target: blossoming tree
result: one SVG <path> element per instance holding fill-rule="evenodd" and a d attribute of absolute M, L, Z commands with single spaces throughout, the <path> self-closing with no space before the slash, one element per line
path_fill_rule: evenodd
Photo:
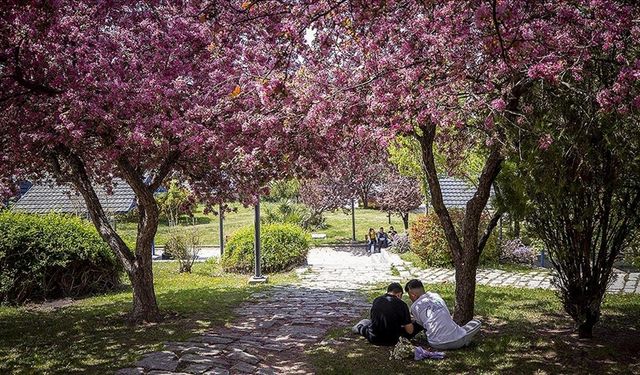
<path fill-rule="evenodd" d="M 476 270 L 481 251 L 502 212 L 496 212 L 486 232 L 479 233 L 480 218 L 490 196 L 490 190 L 506 157 L 505 129 L 517 128 L 525 120 L 531 108 L 526 101 L 526 95 L 539 80 L 551 85 L 566 85 L 565 77 L 578 77 L 594 56 L 588 52 L 589 48 L 607 50 L 630 34 L 630 21 L 637 17 L 638 7 L 623 1 L 608 0 L 586 1 L 465 0 L 461 1 L 392 1 L 376 2 L 351 0 L 331 2 L 324 5 L 324 12 L 316 8 L 308 12 L 314 21 L 314 48 L 309 52 L 316 58 L 308 58 L 317 71 L 332 71 L 331 76 L 341 78 L 324 86 L 337 92 L 349 91 L 354 103 L 367 103 L 366 112 L 359 115 L 368 122 L 398 133 L 413 135 L 421 145 L 422 167 L 427 178 L 431 203 L 443 226 L 456 268 L 456 303 L 454 317 L 458 323 L 464 323 L 473 317 Z M 467 204 L 461 232 L 456 232 L 448 210 L 443 201 L 435 161 L 436 148 L 452 163 L 460 163 L 460 156 L 470 147 L 479 148 L 486 158 L 477 179 L 475 195 Z M 636 76 L 631 79 L 618 80 L 601 93 L 603 102 L 638 81 Z M 317 81 L 324 85 L 326 72 Z M 636 60 L 620 63 L 635 66 Z"/>
<path fill-rule="evenodd" d="M 83 197 L 92 221 L 100 234 L 118 256 L 133 285 L 133 320 L 156 321 L 159 315 L 153 284 L 151 248 L 158 224 L 158 208 L 153 192 L 169 178 L 178 178 L 189 183 L 190 188 L 209 204 L 235 200 L 251 204 L 260 190 L 275 176 L 281 178 L 311 170 L 333 151 L 324 142 L 332 136 L 330 122 L 313 122 L 301 115 L 316 108 L 313 102 L 292 99 L 297 95 L 292 83 L 304 90 L 304 75 L 299 74 L 298 63 L 289 61 L 287 43 L 277 19 L 254 17 L 244 4 L 193 1 L 176 2 L 152 1 L 113 1 L 103 4 L 87 1 L 62 1 L 37 3 L 8 1 L 0 5 L 0 128 L 0 184 L 5 193 L 18 179 L 45 180 L 72 184 Z M 113 228 L 96 194 L 96 185 L 111 186 L 115 177 L 124 179 L 135 192 L 139 214 L 135 249 L 129 248 Z"/>

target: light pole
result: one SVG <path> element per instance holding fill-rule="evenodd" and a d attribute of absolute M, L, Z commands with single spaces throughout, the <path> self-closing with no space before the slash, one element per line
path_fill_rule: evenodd
<path fill-rule="evenodd" d="M 223 222 L 224 218 L 223 217 L 223 206 L 221 202 L 219 205 L 219 232 L 220 252 L 220 256 L 221 258 L 224 253 L 224 241 Z"/>
<path fill-rule="evenodd" d="M 267 282 L 267 277 L 263 276 L 261 272 L 261 252 L 260 229 L 260 198 L 258 194 L 257 201 L 255 206 L 254 225 L 255 229 L 254 246 L 254 252 L 255 262 L 254 275 L 249 279 L 249 283 L 263 283 Z"/>
<path fill-rule="evenodd" d="M 355 243 L 356 239 L 355 222 L 355 201 L 353 197 L 351 200 L 351 207 L 352 225 L 352 239 Z"/>

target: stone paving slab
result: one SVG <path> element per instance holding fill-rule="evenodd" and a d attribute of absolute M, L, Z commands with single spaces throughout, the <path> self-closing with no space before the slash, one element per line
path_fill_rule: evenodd
<path fill-rule="evenodd" d="M 296 285 L 274 286 L 266 292 L 255 293 L 235 310 L 236 319 L 229 326 L 217 328 L 183 342 L 167 342 L 163 351 L 147 354 L 131 367 L 117 371 L 119 375 L 148 374 L 176 374 L 181 373 L 219 375 L 246 374 L 304 374 L 313 373 L 306 360 L 305 349 L 323 340 L 328 330 L 334 327 L 347 327 L 365 314 L 371 306 L 361 293 L 362 288 L 395 280 L 403 282 L 410 278 L 419 278 L 426 283 L 455 283 L 455 270 L 441 268 L 419 269 L 384 250 L 379 254 L 368 256 L 357 248 L 351 253 L 343 248 L 336 250 L 323 248 L 311 250 L 308 267 L 296 270 L 301 281 Z M 478 284 L 485 285 L 551 289 L 553 277 L 545 270 L 537 271 L 526 274 L 484 269 L 478 271 Z M 608 290 L 613 293 L 640 293 L 639 273 L 631 274 L 617 273 L 612 279 Z M 392 265 L 401 276 L 392 276 Z"/>

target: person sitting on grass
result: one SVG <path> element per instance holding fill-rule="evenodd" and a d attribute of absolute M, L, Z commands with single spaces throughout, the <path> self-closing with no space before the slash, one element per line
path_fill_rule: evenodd
<path fill-rule="evenodd" d="M 413 303 L 411 307 L 411 312 L 417 324 L 421 325 L 424 329 L 429 345 L 434 348 L 441 350 L 456 349 L 464 347 L 470 344 L 474 336 L 479 332 L 481 325 L 479 320 L 473 319 L 464 326 L 460 326 L 454 322 L 447 307 L 445 302 L 438 293 L 430 292 L 426 292 L 421 281 L 416 279 L 412 279 L 406 284 L 405 289 Z"/>
<path fill-rule="evenodd" d="M 395 230 L 393 226 L 390 226 L 389 228 L 389 232 L 388 232 L 390 240 L 394 240 L 397 235 L 397 231 Z"/>
<path fill-rule="evenodd" d="M 371 319 L 363 319 L 352 328 L 352 331 L 363 336 L 371 343 L 375 345 L 388 346 L 396 345 L 400 336 L 411 338 L 423 328 L 413 324 L 411 318 L 409 310 L 405 302 L 402 301 L 403 289 L 399 283 L 391 283 L 387 289 L 387 293 L 381 296 L 376 298 L 373 302 L 370 314 Z"/>

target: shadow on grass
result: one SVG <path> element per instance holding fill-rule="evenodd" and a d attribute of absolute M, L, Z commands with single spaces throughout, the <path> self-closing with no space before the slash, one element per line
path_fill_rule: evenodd
<path fill-rule="evenodd" d="M 168 285 L 156 286 L 157 299 L 165 318 L 161 323 L 136 326 L 128 323 L 127 315 L 131 307 L 131 292 L 124 292 L 78 300 L 74 305 L 50 312 L 12 308 L 0 308 L 0 373 L 109 373 L 135 362 L 144 353 L 160 349 L 164 342 L 184 340 L 210 327 L 223 325 L 232 319 L 232 310 L 252 293 L 264 287 L 247 287 L 245 277 L 206 278 L 197 275 L 181 276 L 184 280 L 195 280 L 192 285 L 174 280 Z"/>
<path fill-rule="evenodd" d="M 355 336 L 347 329 L 334 330 L 330 335 L 335 338 L 340 337 L 339 344 L 330 346 L 318 346 L 309 351 L 314 366 L 318 374 L 373 374 L 458 373 L 506 373 L 510 374 L 603 373 L 619 374 L 640 373 L 640 337 L 638 329 L 640 322 L 640 296 L 611 296 L 603 308 L 603 318 L 594 331 L 595 338 L 591 340 L 579 340 L 573 331 L 573 323 L 563 312 L 554 294 L 548 291 L 505 288 L 478 287 L 476 299 L 476 314 L 484 322 L 482 330 L 472 346 L 458 351 L 449 351 L 444 361 L 429 360 L 420 362 L 389 360 L 389 348 L 372 346 L 363 339 Z M 452 305 L 453 285 L 426 285 L 429 290 L 437 291 Z M 370 298 L 377 294 L 371 293 Z"/>

